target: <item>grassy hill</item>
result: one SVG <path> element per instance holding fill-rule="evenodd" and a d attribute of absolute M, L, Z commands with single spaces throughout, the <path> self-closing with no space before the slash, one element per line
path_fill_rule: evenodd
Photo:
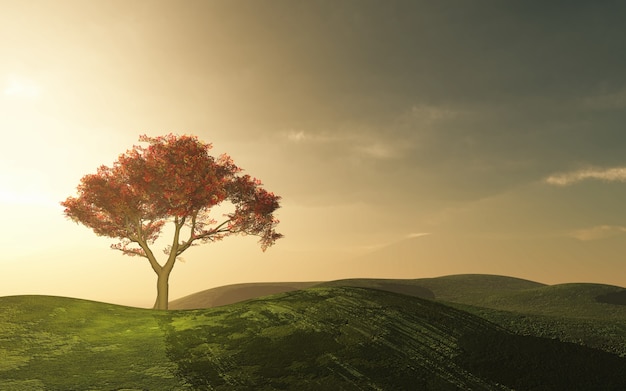
<path fill-rule="evenodd" d="M 245 283 L 228 285 L 209 289 L 199 292 L 172 301 L 168 304 L 170 309 L 200 309 L 209 308 L 236 303 L 250 299 L 286 292 L 303 289 L 319 284 L 321 282 L 263 282 L 259 283 Z"/>
<path fill-rule="evenodd" d="M 537 336 L 575 343 L 600 349 L 626 357 L 626 305 L 622 304 L 625 288 L 608 285 L 579 283 L 554 285 L 550 286 L 531 281 L 505 276 L 473 274 L 465 274 L 426 279 L 395 280 L 391 279 L 351 279 L 325 282 L 323 286 L 357 286 L 398 292 L 413 296 L 430 298 L 474 314 L 497 324 L 510 331 L 520 335 Z"/>
<path fill-rule="evenodd" d="M 163 314 L 149 310 L 119 306 L 77 299 L 43 296 L 13 296 L 0 298 L 0 389 L 21 391 L 50 390 L 113 390 L 122 388 L 140 390 L 176 390 L 181 383 L 174 375 L 176 367 L 166 356 L 166 344 L 159 321 Z"/>
<path fill-rule="evenodd" d="M 374 279 L 370 278 L 358 279 L 346 279 L 324 282 L 281 282 L 247 283 L 228 285 L 209 289 L 174 300 L 170 302 L 170 309 L 190 309 L 209 308 L 230 304 L 269 295 L 303 289 L 314 286 L 326 286 L 330 287 L 347 286 L 377 289 L 419 297 L 431 299 L 435 298 L 454 302 L 465 299 L 481 299 L 489 295 L 497 295 L 508 292 L 545 286 L 539 283 L 505 276 L 474 274 L 467 274 L 434 278 L 418 279 Z"/>
<path fill-rule="evenodd" d="M 535 282 L 512 277 L 494 275 L 474 274 L 462 274 L 433 278 L 411 279 L 345 279 L 325 282 L 318 285 L 323 286 L 349 286 L 379 289 L 419 297 L 455 302 L 462 302 L 473 303 L 486 297 L 494 296 L 498 297 L 503 294 L 541 287 L 546 285 Z"/>
<path fill-rule="evenodd" d="M 625 306 L 597 301 L 593 297 L 619 291 L 619 287 L 585 284 L 549 286 L 496 276 L 452 276 L 441 279 L 428 279 L 431 285 L 418 285 L 437 298 L 474 298 L 474 304 L 433 300 L 380 290 L 381 285 L 390 289 L 393 281 L 360 280 L 366 288 L 338 286 L 312 287 L 209 309 L 161 312 L 66 298 L 39 296 L 0 297 L 0 390 L 262 390 L 285 389 L 310 390 L 451 390 L 462 389 L 489 390 L 619 390 L 626 389 L 626 357 L 626 328 Z M 404 280 L 392 290 L 410 289 L 411 280 Z"/>

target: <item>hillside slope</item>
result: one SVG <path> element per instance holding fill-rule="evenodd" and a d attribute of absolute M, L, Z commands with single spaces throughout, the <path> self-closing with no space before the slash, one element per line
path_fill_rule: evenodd
<path fill-rule="evenodd" d="M 409 279 L 346 279 L 324 282 L 318 286 L 349 286 L 379 289 L 419 297 L 455 302 L 471 302 L 491 296 L 498 296 L 505 293 L 521 291 L 545 286 L 544 284 L 508 276 L 480 274 L 461 274 L 431 278 Z"/>
<path fill-rule="evenodd" d="M 40 296 L 0 297 L 0 329 L 2 336 L 0 343 L 0 390 L 64 390 L 75 389 L 106 390 L 258 390 L 289 389 L 308 390 L 341 389 L 345 390 L 414 389 L 443 390 L 469 389 L 492 390 L 523 390 L 538 389 L 549 390 L 626 389 L 626 359 L 596 349 L 530 336 L 517 336 L 478 316 L 433 301 L 378 290 L 346 287 L 322 287 L 296 291 L 236 304 L 203 310 L 159 312 L 72 299 Z"/>
<path fill-rule="evenodd" d="M 167 358 L 165 341 L 160 326 L 161 313 L 150 310 L 126 307 L 90 301 L 59 297 L 41 296 L 12 296 L 0 298 L 0 380 L 0 390 L 22 391 L 59 390 L 115 390 L 119 389 L 140 390 L 183 390 L 183 384 L 175 375 L 176 366 Z"/>
<path fill-rule="evenodd" d="M 412 279 L 385 279 L 363 278 L 346 279 L 323 282 L 281 282 L 247 283 L 228 285 L 205 290 L 171 301 L 170 309 L 193 309 L 208 308 L 235 303 L 268 295 L 303 289 L 313 286 L 327 286 L 332 287 L 347 286 L 379 289 L 418 297 L 451 301 L 458 299 L 477 298 L 481 299 L 488 295 L 541 287 L 546 285 L 530 281 L 506 276 L 476 274 L 463 274 L 434 278 Z"/>
<path fill-rule="evenodd" d="M 231 304 L 254 298 L 303 289 L 319 284 L 321 282 L 263 282 L 259 283 L 244 283 L 222 286 L 205 290 L 174 300 L 169 303 L 169 308 L 174 310 L 189 309 L 198 309 L 209 308 Z"/>
<path fill-rule="evenodd" d="M 432 301 L 378 290 L 355 288 L 330 288 L 326 287 L 292 292 L 205 311 L 172 312 L 167 333 L 170 359 L 178 364 L 179 374 L 196 387 L 203 387 L 209 384 L 215 389 L 287 389 L 310 390 L 330 389 L 363 390 L 389 389 L 396 390 L 454 390 L 461 389 L 504 390 L 509 389 L 586 390 L 598 387 L 617 390 L 626 385 L 626 380 L 621 375 L 626 368 L 626 360 L 601 351 L 569 343 L 529 336 L 517 336 L 482 318 Z"/>

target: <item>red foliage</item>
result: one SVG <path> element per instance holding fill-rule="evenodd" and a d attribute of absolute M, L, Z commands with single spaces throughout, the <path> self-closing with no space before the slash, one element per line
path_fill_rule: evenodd
<path fill-rule="evenodd" d="M 128 255 L 138 255 L 147 257 L 146 250 L 159 236 L 165 223 L 173 220 L 177 227 L 177 234 L 184 225 L 190 228 L 188 241 L 174 241 L 172 250 L 178 255 L 197 241 L 204 242 L 218 240 L 226 236 L 239 233 L 259 236 L 262 249 L 269 247 L 282 235 L 274 231 L 278 221 L 273 214 L 279 207 L 279 197 L 263 189 L 260 181 L 247 175 L 239 176 L 240 170 L 228 155 L 222 155 L 216 158 L 208 154 L 212 144 L 203 143 L 194 136 L 177 136 L 170 134 L 165 136 L 155 137 L 141 136 L 139 140 L 148 143 L 148 147 L 136 146 L 120 155 L 112 167 L 101 166 L 96 173 L 84 176 L 78 186 L 78 197 L 70 197 L 60 204 L 65 207 L 65 215 L 74 221 L 82 223 L 99 235 L 121 239 L 112 248 L 117 249 Z M 218 225 L 208 216 L 211 208 L 226 201 L 232 203 L 235 211 L 224 216 L 226 220 Z M 131 247 L 134 242 L 140 247 Z"/>

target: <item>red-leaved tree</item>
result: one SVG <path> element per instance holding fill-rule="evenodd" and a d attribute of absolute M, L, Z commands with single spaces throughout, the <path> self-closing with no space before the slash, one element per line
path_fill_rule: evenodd
<path fill-rule="evenodd" d="M 96 173 L 84 176 L 77 187 L 78 197 L 69 197 L 61 204 L 67 217 L 90 228 L 98 235 L 119 239 L 112 247 L 126 255 L 145 257 L 157 276 L 157 296 L 154 309 L 168 309 L 168 279 L 178 257 L 191 246 L 201 243 L 216 241 L 233 234 L 257 235 L 263 252 L 282 236 L 274 230 L 278 222 L 273 213 L 279 208 L 279 197 L 263 189 L 259 180 L 246 175 L 238 175 L 241 171 L 227 154 L 215 158 L 208 153 L 212 145 L 200 141 L 194 136 L 177 136 L 170 134 L 162 137 L 140 136 L 139 141 L 148 143 L 147 147 L 136 145 L 118 158 L 111 167 L 101 166 Z M 174 233 L 171 243 L 164 251 L 168 258 L 160 264 L 150 247 L 160 235 L 165 223 L 173 223 Z M 232 204 L 232 212 L 222 215 L 223 219 L 219 222 L 210 215 L 211 209 L 224 202 Z"/>

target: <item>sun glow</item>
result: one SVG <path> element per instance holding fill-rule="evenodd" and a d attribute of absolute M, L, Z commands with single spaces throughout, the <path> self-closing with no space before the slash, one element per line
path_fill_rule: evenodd
<path fill-rule="evenodd" d="M 19 98 L 24 98 L 31 99 L 38 98 L 41 94 L 41 89 L 39 85 L 35 82 L 33 80 L 15 75 L 10 75 L 6 78 L 5 85 L 3 91 L 3 95 L 8 97 Z"/>
<path fill-rule="evenodd" d="M 39 206 L 58 207 L 58 203 L 49 197 L 43 194 L 34 193 L 20 193 L 0 188 L 0 204 L 24 205 Z"/>

